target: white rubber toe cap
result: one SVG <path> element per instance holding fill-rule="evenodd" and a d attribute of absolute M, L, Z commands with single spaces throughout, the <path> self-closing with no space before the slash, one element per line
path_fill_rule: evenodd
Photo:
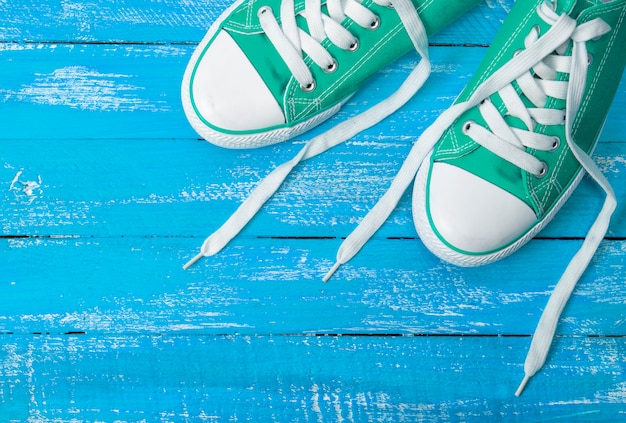
<path fill-rule="evenodd" d="M 429 195 L 429 209 L 434 229 L 445 242 L 456 249 L 471 253 L 482 253 L 502 249 L 521 236 L 537 219 L 533 210 L 521 200 L 496 186 L 470 173 L 455 166 L 443 163 L 434 163 L 431 172 Z"/>
<path fill-rule="evenodd" d="M 199 62 L 192 80 L 191 91 L 196 112 L 200 117 L 214 127 L 232 131 L 249 131 L 260 130 L 285 123 L 285 118 L 281 108 L 259 75 L 246 56 L 228 33 L 222 30 L 217 35 Z"/>

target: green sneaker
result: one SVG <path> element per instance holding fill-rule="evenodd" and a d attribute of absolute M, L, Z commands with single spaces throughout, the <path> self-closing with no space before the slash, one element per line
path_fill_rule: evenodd
<path fill-rule="evenodd" d="M 489 263 L 509 255 L 527 242 L 548 223 L 569 197 L 585 171 L 598 182 L 607 194 L 604 205 L 581 247 L 561 277 L 540 319 L 524 366 L 525 376 L 515 395 L 520 394 L 529 380 L 544 364 L 561 313 L 570 295 L 603 238 L 616 205 L 615 196 L 610 186 L 589 156 L 597 141 L 626 64 L 626 0 L 547 1 L 541 0 L 517 0 L 488 52 L 478 72 L 453 105 L 438 118 L 418 139 L 388 190 L 339 248 L 335 264 L 323 279 L 328 279 L 357 253 L 386 220 L 408 187 L 413 181 L 413 215 L 418 234 L 426 246 L 443 260 L 462 266 L 474 266 Z"/>
<path fill-rule="evenodd" d="M 481 1 L 407 0 L 381 0 L 238 0 L 212 26 L 195 51 L 187 67 L 182 84 L 182 101 L 187 118 L 198 134 L 212 143 L 228 148 L 248 148 L 268 145 L 289 139 L 310 129 L 331 116 L 375 73 L 414 48 L 424 57 L 427 53 L 427 37 L 445 27 Z M 414 93 L 428 76 L 423 71 L 419 82 L 407 87 Z M 385 117 L 380 113 L 361 126 L 370 126 Z M 403 104 L 394 104 L 385 114 L 386 116 Z"/>
<path fill-rule="evenodd" d="M 532 375 L 543 365 L 560 314 L 570 294 L 606 232 L 616 201 L 609 184 L 589 157 L 596 144 L 626 64 L 626 0 L 557 1 L 519 0 L 514 6 L 489 50 L 478 72 L 450 110 L 456 109 L 433 126 L 439 126 L 432 151 L 420 168 L 414 184 L 413 209 L 415 223 L 420 238 L 431 251 L 444 260 L 462 266 L 482 265 L 502 258 L 514 252 L 536 235 L 555 215 L 577 186 L 585 171 L 601 185 L 607 195 L 604 206 L 581 248 L 559 282 L 537 328 L 525 367 L 526 376 L 518 394 Z"/>

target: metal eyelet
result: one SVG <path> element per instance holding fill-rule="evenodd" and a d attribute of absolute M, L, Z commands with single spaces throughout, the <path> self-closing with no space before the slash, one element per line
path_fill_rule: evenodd
<path fill-rule="evenodd" d="M 315 80 L 312 80 L 311 82 L 305 85 L 301 85 L 300 87 L 303 92 L 310 92 L 314 91 L 316 87 L 316 83 Z"/>
<path fill-rule="evenodd" d="M 544 162 L 540 162 L 542 163 L 542 167 L 538 174 L 533 175 L 538 179 L 540 179 L 546 176 L 548 172 L 548 165 Z"/>
<path fill-rule="evenodd" d="M 359 46 L 359 42 L 358 38 L 355 38 L 355 41 L 348 47 L 348 51 L 353 52 L 357 50 L 358 50 Z"/>
<path fill-rule="evenodd" d="M 462 132 L 466 135 L 468 135 L 468 133 L 472 125 L 476 123 L 473 121 L 468 121 L 463 124 Z"/>
<path fill-rule="evenodd" d="M 588 53 L 587 58 L 587 63 L 589 67 L 593 62 L 594 58 L 592 54 L 590 53 Z"/>
<path fill-rule="evenodd" d="M 550 151 L 554 151 L 558 149 L 560 147 L 561 141 L 559 137 L 558 136 L 554 136 L 552 146 Z"/>
<path fill-rule="evenodd" d="M 266 13 L 271 13 L 272 11 L 271 7 L 267 6 L 262 6 L 257 12 L 257 16 L 260 16 Z"/>
<path fill-rule="evenodd" d="M 336 60 L 334 58 L 332 62 L 330 65 L 323 67 L 323 71 L 326 73 L 333 73 L 337 70 L 338 66 L 338 64 Z"/>
<path fill-rule="evenodd" d="M 370 23 L 369 28 L 371 30 L 375 30 L 379 28 L 381 23 L 380 17 L 379 16 L 375 16 L 375 19 Z"/>

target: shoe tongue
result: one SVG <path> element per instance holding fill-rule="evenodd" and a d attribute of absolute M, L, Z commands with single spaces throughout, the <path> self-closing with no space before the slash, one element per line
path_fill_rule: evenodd
<path fill-rule="evenodd" d="M 555 12 L 559 15 L 563 14 L 564 13 L 569 15 L 572 11 L 574 8 L 576 4 L 576 0 L 554 0 L 555 8 Z"/>

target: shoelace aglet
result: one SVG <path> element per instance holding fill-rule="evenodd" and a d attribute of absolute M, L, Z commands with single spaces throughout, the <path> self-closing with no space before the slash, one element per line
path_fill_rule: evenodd
<path fill-rule="evenodd" d="M 340 262 L 336 262 L 334 265 L 324 277 L 322 280 L 323 282 L 327 282 L 333 275 L 338 269 L 341 265 L 341 263 Z"/>
<path fill-rule="evenodd" d="M 194 264 L 199 260 L 204 257 L 204 254 L 202 252 L 198 254 L 190 260 L 183 266 L 183 270 L 186 270 Z"/>
<path fill-rule="evenodd" d="M 525 387 L 530 379 L 531 376 L 527 374 L 526 374 L 523 380 L 515 393 L 515 397 L 519 397 L 525 388 Z"/>

